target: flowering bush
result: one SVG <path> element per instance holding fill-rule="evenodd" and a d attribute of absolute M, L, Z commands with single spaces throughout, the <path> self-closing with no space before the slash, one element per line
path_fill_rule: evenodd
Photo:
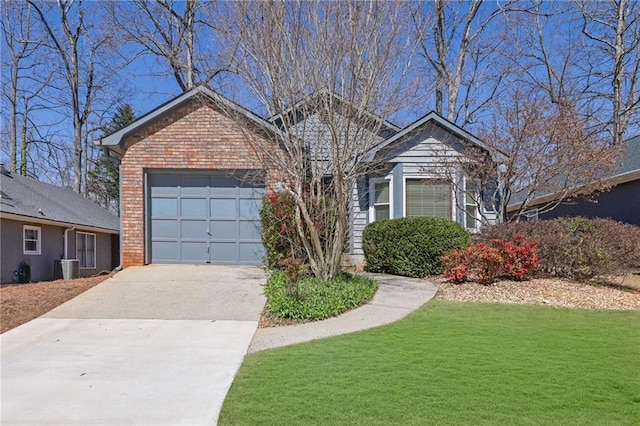
<path fill-rule="evenodd" d="M 461 283 L 469 280 L 469 276 L 474 276 L 477 282 L 484 285 L 490 285 L 497 276 L 506 276 L 515 280 L 523 280 L 533 271 L 539 267 L 536 245 L 534 241 L 527 240 L 523 234 L 515 234 L 513 241 L 506 241 L 498 239 L 492 239 L 487 243 L 481 242 L 461 250 L 455 250 L 440 258 L 445 266 L 445 275 L 450 282 Z"/>

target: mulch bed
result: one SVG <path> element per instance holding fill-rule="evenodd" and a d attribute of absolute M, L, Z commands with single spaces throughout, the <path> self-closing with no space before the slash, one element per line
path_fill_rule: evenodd
<path fill-rule="evenodd" d="M 437 299 L 466 302 L 533 304 L 557 306 L 575 308 L 624 310 L 640 310 L 640 278 L 629 275 L 624 280 L 616 278 L 606 283 L 580 283 L 572 281 L 554 278 L 539 278 L 528 281 L 518 282 L 505 280 L 499 281 L 489 286 L 485 286 L 474 283 L 451 284 L 441 277 L 430 278 L 439 288 Z"/>
<path fill-rule="evenodd" d="M 106 274 L 87 278 L 80 278 L 72 280 L 45 281 L 25 284 L 4 284 L 0 286 L 0 334 L 40 316 L 98 284 L 112 275 Z"/>

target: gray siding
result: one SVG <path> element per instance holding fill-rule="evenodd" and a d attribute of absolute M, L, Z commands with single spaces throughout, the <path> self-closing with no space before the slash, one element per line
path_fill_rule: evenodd
<path fill-rule="evenodd" d="M 22 260 L 31 265 L 31 281 L 44 281 L 54 279 L 54 260 L 61 259 L 64 249 L 64 233 L 63 228 L 47 225 L 3 219 L 0 223 L 1 229 L 1 251 L 0 255 L 1 261 L 1 283 L 13 283 L 13 274 L 18 268 Z M 40 226 L 41 238 L 41 255 L 24 255 L 23 250 L 23 225 Z"/>
<path fill-rule="evenodd" d="M 579 216 L 583 216 L 589 218 L 609 218 L 622 222 L 635 225 L 640 226 L 640 179 L 615 186 L 610 191 L 599 194 L 594 202 L 582 199 L 577 200 L 572 203 L 561 204 L 557 207 L 549 212 L 540 215 L 538 219 L 551 219 L 566 216 L 572 217 Z"/>
<path fill-rule="evenodd" d="M 363 256 L 362 245 L 362 233 L 364 228 L 368 222 L 368 210 L 369 202 L 368 189 L 368 179 L 358 179 L 357 185 L 354 186 L 350 205 L 350 227 L 349 231 L 350 239 L 350 251 L 349 249 L 350 255 Z"/>
<path fill-rule="evenodd" d="M 464 148 L 459 139 L 437 126 L 427 126 L 408 138 L 404 141 L 386 150 L 383 156 L 393 167 L 380 176 L 391 180 L 392 190 L 392 218 L 404 217 L 404 178 L 446 178 L 452 180 L 457 191 L 452 200 L 454 204 L 463 205 L 465 199 L 462 182 L 463 177 L 457 165 L 456 156 L 461 156 Z M 352 244 L 351 248 L 352 260 L 357 263 L 363 254 L 362 247 L 362 231 L 369 222 L 369 215 L 361 215 L 362 211 L 368 211 L 369 203 L 365 205 L 360 204 L 360 209 L 354 217 L 351 238 Z M 451 218 L 464 226 L 465 215 L 462 209 L 454 205 Z"/>
<path fill-rule="evenodd" d="M 31 266 L 31 282 L 54 280 L 54 262 L 64 258 L 64 231 L 68 228 L 5 219 L 1 219 L 0 224 L 1 233 L 0 244 L 0 283 L 11 283 L 14 279 L 14 273 L 23 260 Z M 91 276 L 103 270 L 110 271 L 112 267 L 112 241 L 111 234 L 88 232 L 96 234 L 96 268 L 80 269 L 80 276 Z M 24 255 L 23 250 L 23 225 L 39 226 L 41 231 L 41 255 Z M 68 257 L 72 259 L 76 258 L 76 233 L 73 231 L 68 233 L 69 237 L 68 246 Z"/>

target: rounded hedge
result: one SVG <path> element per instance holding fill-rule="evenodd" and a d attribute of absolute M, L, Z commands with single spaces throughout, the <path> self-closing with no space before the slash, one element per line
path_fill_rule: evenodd
<path fill-rule="evenodd" d="M 471 242 L 470 234 L 460 225 L 452 220 L 430 217 L 411 217 L 373 222 L 366 227 L 363 232 L 363 248 L 368 270 L 372 272 L 380 272 L 412 277 L 422 277 L 442 273 L 443 266 L 439 258 L 454 249 L 466 248 Z"/>

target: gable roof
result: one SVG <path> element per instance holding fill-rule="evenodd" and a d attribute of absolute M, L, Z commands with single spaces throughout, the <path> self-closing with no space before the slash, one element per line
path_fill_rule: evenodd
<path fill-rule="evenodd" d="M 631 181 L 640 180 L 640 135 L 636 136 L 621 142 L 622 153 L 619 165 L 611 176 L 605 176 L 604 180 L 614 186 Z M 535 196 L 530 205 L 532 208 L 539 204 L 549 202 L 554 200 L 554 198 L 558 198 L 558 192 L 551 193 L 545 192 Z M 507 211 L 518 210 L 525 200 L 526 194 L 521 192 L 512 195 L 512 201 L 507 207 Z M 586 182 L 581 183 L 583 184 L 574 185 L 573 188 L 584 186 Z"/>
<path fill-rule="evenodd" d="M 269 118 L 270 122 L 277 126 L 282 122 L 282 118 L 285 114 L 290 116 L 294 113 L 316 113 L 326 103 L 326 99 L 330 98 L 343 105 L 352 105 L 352 103 L 336 93 L 325 89 L 309 95 L 292 106 L 282 113 L 273 116 Z M 400 127 L 385 119 L 367 111 L 362 110 L 364 115 L 380 123 L 381 127 L 380 131 L 384 132 L 388 135 L 393 134 L 400 131 Z"/>
<path fill-rule="evenodd" d="M 32 178 L 9 172 L 3 168 L 0 178 L 0 217 L 9 219 L 30 221 L 36 223 L 53 224 L 63 226 L 76 226 L 108 233 L 119 233 L 119 218 L 105 209 L 69 189 L 56 186 L 38 181 Z"/>
<path fill-rule="evenodd" d="M 495 150 L 491 150 L 479 139 L 460 127 L 433 111 L 431 111 L 421 118 L 410 124 L 400 131 L 383 142 L 371 155 L 371 160 L 382 150 L 402 141 L 406 138 L 411 136 L 417 130 L 431 123 L 436 125 L 453 134 L 461 139 L 466 140 L 472 143 L 485 151 L 491 153 L 493 160 L 497 162 L 506 161 L 506 155 L 501 152 Z"/>
<path fill-rule="evenodd" d="M 242 106 L 219 94 L 209 87 L 203 84 L 201 84 L 188 91 L 181 94 L 163 104 L 149 112 L 141 116 L 126 126 L 94 142 L 95 144 L 117 152 L 124 151 L 124 142 L 125 138 L 140 128 L 151 123 L 168 112 L 181 106 L 187 102 L 202 96 L 208 98 L 232 113 L 271 133 L 275 133 L 279 130 L 271 123 Z"/>

